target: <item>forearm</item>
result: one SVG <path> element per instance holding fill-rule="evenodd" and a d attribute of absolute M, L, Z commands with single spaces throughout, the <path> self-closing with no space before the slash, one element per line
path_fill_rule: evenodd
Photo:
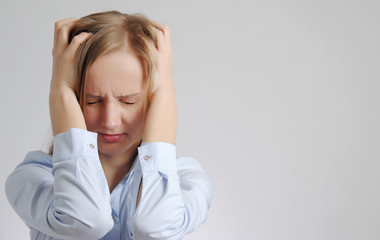
<path fill-rule="evenodd" d="M 6 192 L 9 202 L 26 224 L 44 234 L 61 239 L 98 239 L 104 235 L 112 228 L 113 222 L 111 216 L 110 198 L 108 186 L 99 159 L 96 145 L 97 137 L 95 133 L 87 132 L 77 129 L 72 129 L 54 138 L 54 150 L 53 159 L 39 151 L 29 153 L 23 163 L 18 166 L 8 178 L 6 184 Z"/>
<path fill-rule="evenodd" d="M 175 145 L 176 141 L 177 114 L 176 111 L 176 101 L 172 70 L 172 55 L 170 39 L 170 32 L 169 27 L 157 22 L 153 21 L 154 28 L 152 29 L 155 33 L 156 41 L 155 45 L 151 42 L 147 42 L 147 46 L 149 47 L 155 67 L 154 79 L 152 79 L 151 86 L 152 91 L 149 96 L 151 101 L 145 125 L 143 140 L 145 142 L 166 142 Z"/>
<path fill-rule="evenodd" d="M 97 238 L 93 237 L 92 239 L 96 239 L 102 236 L 112 228 L 113 222 L 111 216 L 110 196 L 107 182 L 99 158 L 97 146 L 97 134 L 77 129 L 72 129 L 67 132 L 56 136 L 54 139 L 53 167 L 52 171 L 54 179 L 54 205 L 53 214 L 48 215 L 50 223 L 55 229 L 62 229 L 63 232 L 72 231 L 76 234 L 83 234 L 84 236 L 97 235 Z M 65 225 L 72 225 L 72 229 L 62 228 L 63 223 Z M 82 223 L 86 226 L 82 228 Z M 60 220 L 58 223 L 55 218 Z"/>
<path fill-rule="evenodd" d="M 55 30 L 53 52 L 53 66 L 49 100 L 51 121 L 52 125 L 53 135 L 56 136 L 57 134 L 65 132 L 71 128 L 78 128 L 86 130 L 86 126 L 83 115 L 76 97 L 75 91 L 78 91 L 79 79 L 77 79 L 76 70 L 75 57 L 77 50 L 81 44 L 89 38 L 91 34 L 83 32 L 73 38 L 70 44 L 68 44 L 68 34 L 71 27 L 74 23 L 75 19 L 65 19 L 55 23 Z"/>
<path fill-rule="evenodd" d="M 177 114 L 176 107 L 176 99 L 174 89 L 174 84 L 172 83 L 164 89 L 160 89 L 152 96 L 151 105 L 150 105 L 146 121 L 145 126 L 143 141 L 146 142 L 166 142 L 175 145 L 176 143 Z"/>
<path fill-rule="evenodd" d="M 186 226 L 183 225 L 184 223 L 185 210 L 181 195 L 178 176 L 176 173 L 176 147 L 170 144 L 159 142 L 144 144 L 138 148 L 137 164 L 135 174 L 136 179 L 143 179 L 143 186 L 141 190 L 141 199 L 138 207 L 131 211 L 135 211 L 132 215 L 131 222 L 134 236 L 138 239 L 181 239 L 186 232 Z M 138 182 L 136 181 L 132 188 L 135 189 Z M 149 156 L 149 160 L 145 160 L 147 156 Z"/>
<path fill-rule="evenodd" d="M 132 193 L 137 192 L 139 182 L 138 179 L 143 179 L 144 185 L 141 190 L 141 199 L 138 207 L 134 208 L 133 202 L 131 202 L 130 212 L 136 211 L 132 215 L 131 221 L 134 236 L 138 239 L 180 239 L 186 234 L 198 228 L 205 220 L 211 203 L 213 192 L 212 183 L 199 164 L 195 159 L 189 158 L 176 158 L 176 147 L 170 144 L 157 143 L 144 144 L 138 148 L 137 165 L 135 171 L 135 182 L 131 185 Z M 149 156 L 148 161 L 146 156 Z"/>
<path fill-rule="evenodd" d="M 147 143 L 156 142 L 164 142 L 169 143 L 175 145 L 176 143 L 177 112 L 176 109 L 176 99 L 174 89 L 174 84 L 171 84 L 170 88 L 165 91 L 158 92 L 152 96 L 151 104 L 147 115 L 147 119 L 145 123 L 145 126 L 143 138 L 143 142 Z M 138 206 L 141 197 L 142 183 L 140 185 L 136 202 L 136 207 Z"/>
<path fill-rule="evenodd" d="M 54 137 L 55 136 L 61 133 L 65 132 L 71 128 L 77 128 L 85 130 L 87 129 L 83 115 L 75 94 L 73 90 L 66 87 L 60 87 L 52 86 L 51 89 L 49 98 L 50 112 L 51 121 L 53 133 Z"/>

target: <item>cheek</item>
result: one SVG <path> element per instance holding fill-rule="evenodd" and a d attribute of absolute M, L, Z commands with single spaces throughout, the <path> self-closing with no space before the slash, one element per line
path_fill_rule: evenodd
<path fill-rule="evenodd" d="M 139 131 L 142 129 L 143 129 L 144 125 L 145 125 L 146 113 L 143 108 L 139 108 L 134 110 L 133 113 L 128 114 L 127 118 L 128 118 L 127 122 L 128 122 L 130 126 L 133 126 L 133 128 Z"/>

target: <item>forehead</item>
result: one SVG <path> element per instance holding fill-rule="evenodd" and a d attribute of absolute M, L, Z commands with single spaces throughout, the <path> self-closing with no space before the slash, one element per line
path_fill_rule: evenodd
<path fill-rule="evenodd" d="M 89 69 L 87 74 L 86 91 L 92 94 L 103 95 L 111 93 L 114 95 L 120 95 L 137 93 L 142 91 L 144 86 L 144 71 L 142 61 L 137 57 L 135 53 L 127 49 L 116 49 L 106 54 L 99 56 L 91 66 Z"/>

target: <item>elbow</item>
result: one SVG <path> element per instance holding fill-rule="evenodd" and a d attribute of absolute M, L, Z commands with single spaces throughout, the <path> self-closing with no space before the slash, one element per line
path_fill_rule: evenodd
<path fill-rule="evenodd" d="M 84 214 L 83 211 L 80 216 L 75 213 L 67 212 L 63 213 L 59 211 L 49 211 L 50 214 L 49 219 L 49 225 L 52 231 L 61 236 L 65 236 L 65 239 L 71 239 L 70 236 L 75 236 L 75 239 L 91 240 L 95 239 L 99 239 L 106 235 L 113 227 L 113 221 L 111 216 L 108 212 L 99 210 L 95 212 L 93 209 Z"/>
<path fill-rule="evenodd" d="M 87 223 L 83 225 L 86 227 L 77 229 L 79 231 L 79 235 L 80 235 L 84 236 L 79 239 L 87 239 L 91 240 L 96 239 L 100 239 L 106 235 L 113 227 L 114 224 L 111 215 L 107 215 L 103 214 L 99 213 L 101 214 L 94 215 L 90 221 Z"/>
<path fill-rule="evenodd" d="M 13 173 L 7 177 L 4 187 L 5 189 L 5 194 L 7 198 L 8 201 L 13 208 L 15 207 L 15 203 L 18 198 L 18 194 L 19 196 L 21 193 L 20 188 L 18 182 L 18 180 L 14 178 Z"/>
<path fill-rule="evenodd" d="M 159 215 L 138 215 L 133 218 L 133 234 L 136 239 L 142 239 L 146 240 L 153 239 L 165 239 L 167 240 L 172 239 L 174 240 L 181 239 L 185 236 L 189 229 L 189 220 L 187 216 L 187 212 L 183 208 L 182 212 L 175 215 L 168 213 L 163 213 Z"/>

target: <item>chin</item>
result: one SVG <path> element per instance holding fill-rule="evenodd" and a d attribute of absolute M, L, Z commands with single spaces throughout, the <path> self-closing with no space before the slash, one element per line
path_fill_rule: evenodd
<path fill-rule="evenodd" d="M 134 148 L 133 151 L 136 150 L 137 147 L 140 141 L 139 141 L 134 144 L 135 143 L 108 143 L 100 142 L 98 145 L 98 151 L 103 154 L 110 157 L 119 155 L 127 152 L 133 148 Z"/>
<path fill-rule="evenodd" d="M 98 146 L 99 148 L 99 152 L 105 155 L 110 156 L 115 156 L 127 151 L 129 149 L 126 147 L 122 148 L 114 146 L 108 146 L 106 147 L 102 146 Z"/>

